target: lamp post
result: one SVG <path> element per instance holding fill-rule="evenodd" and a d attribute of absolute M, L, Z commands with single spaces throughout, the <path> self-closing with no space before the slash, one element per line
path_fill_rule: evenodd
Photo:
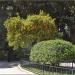
<path fill-rule="evenodd" d="M 8 18 L 12 16 L 12 13 L 13 7 L 9 5 L 6 7 Z"/>
<path fill-rule="evenodd" d="M 70 37 L 70 29 L 68 25 L 66 24 L 64 29 L 65 29 L 66 34 Z"/>

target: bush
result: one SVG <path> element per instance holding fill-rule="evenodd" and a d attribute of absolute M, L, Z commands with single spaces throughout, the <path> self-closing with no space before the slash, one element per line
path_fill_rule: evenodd
<path fill-rule="evenodd" d="M 38 62 L 52 65 L 53 64 L 57 64 L 61 61 L 64 60 L 62 61 L 67 60 L 69 60 L 74 58 L 75 56 L 75 49 L 73 44 L 72 46 L 72 43 L 62 40 L 50 40 L 48 41 L 43 41 L 39 43 L 38 43 L 32 47 L 30 55 L 30 59 L 31 61 L 35 61 Z"/>
<path fill-rule="evenodd" d="M 23 24 L 21 19 L 18 15 L 17 17 L 12 17 L 8 19 L 4 22 L 5 27 L 7 30 L 7 39 L 9 46 L 14 47 L 14 49 L 16 49 L 21 46 L 23 42 L 21 38 L 22 35 L 21 35 L 23 31 L 22 30 Z"/>
<path fill-rule="evenodd" d="M 48 15 L 50 14 L 47 14 L 42 11 L 39 11 L 41 12 L 37 15 L 29 15 L 26 20 L 25 23 L 26 25 L 24 26 L 27 26 L 27 30 L 28 29 L 26 33 L 28 32 L 29 36 L 31 34 L 34 36 L 32 37 L 39 41 L 48 40 L 55 38 L 55 36 L 57 32 L 57 30 L 55 24 L 55 18 L 53 18 L 50 16 Z"/>
<path fill-rule="evenodd" d="M 30 45 L 28 44 L 31 43 L 36 40 L 36 41 L 40 41 L 44 40 L 53 39 L 55 36 L 57 32 L 57 30 L 55 24 L 55 19 L 50 16 L 47 14 L 46 14 L 42 11 L 37 15 L 30 15 L 26 18 L 28 19 L 22 19 L 18 16 L 16 17 L 12 17 L 8 19 L 4 22 L 4 25 L 7 30 L 7 38 L 9 46 L 11 46 L 15 49 L 28 47 L 26 46 Z"/>

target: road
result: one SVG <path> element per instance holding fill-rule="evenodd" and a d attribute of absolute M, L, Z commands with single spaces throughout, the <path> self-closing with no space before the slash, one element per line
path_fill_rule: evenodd
<path fill-rule="evenodd" d="M 9 75 L 13 74 L 18 75 L 20 74 L 23 75 L 21 74 L 26 75 L 33 75 L 35 74 L 26 70 L 24 70 L 24 71 L 19 68 L 18 66 L 19 62 L 9 62 L 3 61 L 5 62 L 0 62 L 0 75 L 5 74 L 9 74 Z"/>

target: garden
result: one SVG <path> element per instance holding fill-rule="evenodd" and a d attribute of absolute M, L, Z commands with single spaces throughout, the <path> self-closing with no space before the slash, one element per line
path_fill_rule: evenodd
<path fill-rule="evenodd" d="M 7 56 L 8 61 L 15 59 L 20 61 L 21 62 L 21 66 L 25 69 L 30 71 L 38 75 L 74 75 L 75 73 L 75 68 L 74 64 L 75 60 L 75 48 L 74 31 L 74 19 L 71 18 L 73 18 L 75 9 L 74 8 L 75 6 L 72 6 L 73 2 L 63 2 L 63 5 L 59 4 L 62 2 L 57 1 L 59 2 L 55 2 L 55 4 L 53 4 L 54 8 L 56 7 L 54 6 L 61 6 L 61 10 L 56 13 L 59 13 L 58 17 L 55 16 L 58 14 L 51 15 L 53 14 L 48 13 L 44 10 L 39 9 L 38 13 L 35 13 L 27 14 L 25 18 L 24 18 L 23 14 L 19 13 L 15 13 L 17 14 L 13 16 L 10 16 L 4 20 L 3 25 L 5 29 L 4 29 L 6 33 L 5 34 L 5 40 L 8 46 L 7 49 L 9 51 L 3 51 L 3 49 L 0 53 L 0 60 L 4 60 Z M 70 63 L 72 64 L 68 66 L 64 66 L 60 64 L 65 63 L 67 64 Z M 69 10 L 70 11 L 70 15 L 65 13 L 67 13 L 67 10 L 69 14 Z M 55 13 L 52 11 L 51 9 L 52 13 Z M 62 10 L 64 10 L 63 12 L 62 14 Z M 52 3 L 53 2 L 49 2 L 50 3 Z M 41 4 L 40 8 L 42 6 Z M 44 5 L 43 8 L 45 8 Z M 55 8 L 57 9 L 59 7 Z M 64 4 L 64 9 L 63 7 Z M 48 1 L 47 3 L 48 5 Z M 65 5 L 66 3 L 66 7 Z M 60 18 L 58 18 L 59 16 Z M 8 53 L 8 57 L 7 55 Z M 24 14 L 24 11 L 23 12 Z M 60 16 L 61 14 L 61 17 Z M 13 58 L 10 58 L 11 57 Z"/>
<path fill-rule="evenodd" d="M 22 19 L 18 14 L 17 17 L 11 17 L 7 19 L 4 23 L 5 28 L 7 29 L 7 39 L 9 46 L 12 46 L 13 48 L 13 50 L 19 49 L 22 50 L 22 48 L 28 48 L 31 44 L 31 46 L 28 52 L 29 61 L 35 62 L 40 64 L 52 66 L 59 66 L 60 62 L 65 61 L 74 60 L 75 56 L 75 45 L 68 41 L 66 41 L 63 39 L 62 38 L 63 35 L 61 36 L 58 31 L 55 25 L 55 18 L 53 18 L 47 14 L 43 11 L 40 11 L 39 14 L 28 15 L 26 19 Z M 31 70 L 35 67 L 30 66 Z M 44 66 L 43 67 L 47 68 L 46 71 L 47 69 L 48 71 L 48 67 Z M 22 59 L 24 58 L 26 57 L 22 57 Z M 47 75 L 49 75 L 48 73 Z"/>

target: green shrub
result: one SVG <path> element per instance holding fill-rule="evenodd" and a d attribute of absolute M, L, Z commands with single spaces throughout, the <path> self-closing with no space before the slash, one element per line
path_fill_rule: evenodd
<path fill-rule="evenodd" d="M 73 44 L 72 46 L 72 43 L 62 40 L 50 40 L 48 41 L 43 41 L 39 43 L 38 43 L 32 47 L 30 55 L 30 59 L 31 61 L 35 61 L 38 62 L 52 65 L 53 64 L 57 64 L 61 61 L 64 60 L 62 61 L 67 60 L 69 60 L 74 58 L 75 56 L 75 49 Z"/>
<path fill-rule="evenodd" d="M 22 30 L 23 24 L 21 19 L 18 15 L 17 17 L 12 17 L 8 19 L 4 22 L 5 27 L 7 30 L 7 39 L 9 46 L 14 47 L 14 49 L 16 49 L 21 46 L 23 42 L 21 36 L 23 35 L 21 35 L 23 31 L 22 32 L 23 28 Z"/>
<path fill-rule="evenodd" d="M 37 15 L 30 15 L 26 18 L 28 19 L 22 19 L 18 16 L 16 17 L 12 17 L 8 19 L 4 22 L 4 25 L 7 30 L 7 38 L 9 46 L 11 46 L 15 49 L 28 47 L 26 46 L 30 45 L 28 44 L 31 43 L 36 40 L 37 41 L 47 40 L 52 39 L 54 38 L 57 32 L 57 30 L 55 24 L 55 19 L 50 16 L 47 14 L 46 14 L 42 11 Z"/>
<path fill-rule="evenodd" d="M 48 15 L 50 14 L 47 14 L 42 11 L 39 11 L 41 12 L 37 15 L 29 15 L 26 20 L 25 23 L 25 27 L 26 25 L 28 30 L 27 31 L 29 35 L 32 34 L 35 39 L 39 41 L 48 40 L 55 38 L 55 36 L 57 32 L 57 30 L 55 24 L 55 18 L 53 18 L 50 16 Z"/>

